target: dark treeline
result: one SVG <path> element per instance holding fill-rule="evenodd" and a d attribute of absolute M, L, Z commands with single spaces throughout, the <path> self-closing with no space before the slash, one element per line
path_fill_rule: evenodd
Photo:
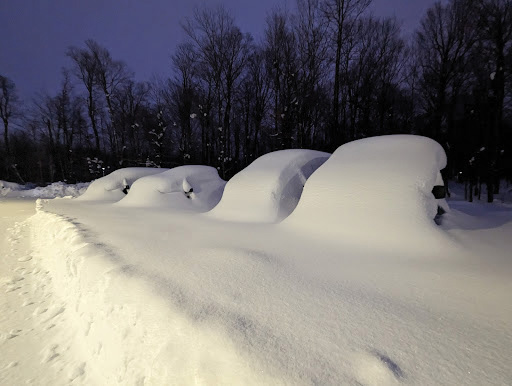
<path fill-rule="evenodd" d="M 297 11 L 293 14 L 277 9 L 268 14 L 264 36 L 258 42 L 242 31 L 224 7 L 198 9 L 182 24 L 187 37 L 172 54 L 170 78 L 138 83 L 124 63 L 111 57 L 108 49 L 91 40 L 64 53 L 71 59 L 72 67 L 63 71 L 60 89 L 55 95 L 37 95 L 31 103 L 20 105 L 13 80 L 0 76 L 0 115 L 4 127 L 0 150 L 0 179 L 23 182 L 86 181 L 119 168 L 131 166 L 173 166 L 198 163 L 216 167 L 222 177 L 228 178 L 264 153 L 285 148 L 305 148 L 332 151 L 344 143 L 369 136 L 399 133 L 412 133 L 431 137 L 443 145 L 450 159 L 445 177 L 456 177 L 467 182 L 469 195 L 487 185 L 490 201 L 498 190 L 500 178 L 511 178 L 512 152 L 511 104 L 512 92 L 512 6 L 510 0 L 452 0 L 446 3 L 436 3 L 428 10 L 411 40 L 404 40 L 399 22 L 391 18 L 376 18 L 367 12 L 371 0 L 297 0 Z"/>

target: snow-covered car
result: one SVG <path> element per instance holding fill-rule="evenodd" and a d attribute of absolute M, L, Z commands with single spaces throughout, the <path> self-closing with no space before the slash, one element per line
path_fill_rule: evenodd
<path fill-rule="evenodd" d="M 138 179 L 132 186 L 127 195 L 115 205 L 125 206 L 144 207 L 160 207 L 199 212 L 205 212 L 217 205 L 222 195 L 226 182 L 220 178 L 216 169 L 212 167 L 199 165 L 187 165 L 174 168 L 159 174 L 149 176 Z"/>
<path fill-rule="evenodd" d="M 311 174 L 316 170 L 329 158 L 330 154 L 313 150 L 297 149 L 292 149 L 272 152 L 260 157 L 233 177 L 227 184 L 220 203 L 208 214 L 216 218 L 233 221 L 273 223 L 280 221 L 289 215 L 295 208 L 300 198 L 305 183 Z"/>
<path fill-rule="evenodd" d="M 170 169 L 162 168 L 131 167 L 117 170 L 92 182 L 87 189 L 84 194 L 77 198 L 78 200 L 89 201 L 118 201 L 126 196 L 127 191 L 136 180 L 143 177 L 160 173 L 162 173 Z"/>
<path fill-rule="evenodd" d="M 344 236 L 354 240 L 374 242 L 380 239 L 400 243 L 406 240 L 429 239 L 424 237 L 429 232 L 438 233 L 434 221 L 440 207 L 447 211 L 448 207 L 444 198 L 437 199 L 434 194 L 442 193 L 443 182 L 440 171 L 446 166 L 446 155 L 443 149 L 437 142 L 425 137 L 410 135 L 390 135 L 363 139 L 348 143 L 338 148 L 324 165 L 308 179 L 299 203 L 293 213 L 285 220 L 284 225 L 297 227 L 335 239 Z"/>

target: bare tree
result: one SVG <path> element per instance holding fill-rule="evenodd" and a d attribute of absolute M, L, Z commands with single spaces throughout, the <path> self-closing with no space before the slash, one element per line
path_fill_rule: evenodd
<path fill-rule="evenodd" d="M 0 117 L 2 120 L 4 128 L 4 144 L 6 151 L 7 156 L 11 155 L 11 151 L 9 143 L 9 126 L 17 108 L 18 98 L 15 85 L 9 78 L 0 75 Z"/>
<path fill-rule="evenodd" d="M 332 122 L 329 129 L 329 141 L 334 149 L 342 143 L 342 135 L 340 125 L 340 94 L 343 77 L 343 71 L 348 71 L 348 66 L 350 61 L 353 48 L 354 29 L 357 21 L 370 4 L 372 0 L 325 0 L 323 7 L 323 13 L 326 21 L 329 27 L 330 43 L 333 48 L 334 56 L 332 59 L 334 63 L 334 78 L 332 104 Z"/>
<path fill-rule="evenodd" d="M 60 166 L 58 160 L 58 146 L 60 135 L 58 122 L 59 120 L 57 110 L 59 103 L 57 99 L 45 94 L 41 94 L 36 96 L 33 100 L 32 117 L 31 117 L 33 125 L 38 128 L 46 145 L 47 149 L 48 163 L 47 162 L 49 180 L 53 182 L 56 176 L 59 178 L 66 179 L 62 174 L 62 170 L 56 169 Z"/>
<path fill-rule="evenodd" d="M 203 81 L 209 86 L 208 94 L 213 93 L 216 103 L 217 127 L 220 132 L 217 136 L 219 149 L 217 157 L 220 162 L 220 171 L 224 177 L 228 171 L 228 164 L 232 157 L 231 124 L 234 95 L 249 57 L 251 46 L 251 35 L 243 34 L 235 24 L 233 18 L 223 6 L 212 9 L 196 9 L 193 18 L 187 20 L 183 27 L 190 40 L 199 56 Z M 236 161 L 238 149 L 235 145 L 235 159 Z M 240 133 L 234 132 L 236 143 L 236 137 Z"/>
<path fill-rule="evenodd" d="M 267 63 L 267 73 L 271 80 L 272 115 L 274 131 L 271 135 L 274 139 L 272 146 L 273 150 L 292 147 L 297 105 L 298 89 L 298 74 L 297 41 L 288 13 L 276 8 L 267 18 L 267 26 L 265 33 L 264 49 Z"/>
<path fill-rule="evenodd" d="M 116 123 L 114 117 L 115 117 L 113 99 L 118 91 L 131 77 L 131 75 L 123 62 L 112 59 L 110 52 L 93 40 L 86 40 L 86 46 L 95 61 L 95 83 L 103 95 L 107 110 L 107 130 L 111 138 L 112 153 L 118 158 L 121 147 L 119 143 L 120 129 Z"/>
<path fill-rule="evenodd" d="M 405 43 L 400 36 L 399 27 L 395 19 L 389 19 L 380 20 L 369 16 L 358 21 L 356 30 L 357 34 L 356 54 L 350 68 L 347 86 L 349 97 L 349 117 L 350 121 L 348 133 L 349 140 L 383 133 L 386 125 L 392 131 L 398 128 L 390 128 L 391 124 L 385 124 L 393 119 L 394 99 L 397 95 L 397 90 L 401 81 L 401 74 L 404 63 L 404 57 Z"/>
<path fill-rule="evenodd" d="M 506 65 L 506 56 L 512 49 L 512 2 L 508 0 L 478 0 L 477 6 L 479 15 L 479 37 L 481 42 L 480 49 L 477 53 L 480 61 L 490 67 L 487 72 L 482 74 L 485 80 L 483 88 L 487 90 L 487 109 L 489 109 L 486 138 L 486 149 L 488 154 L 486 180 L 488 197 L 488 202 L 493 202 L 494 194 L 499 192 L 498 162 L 499 154 L 498 146 L 502 143 L 506 79 L 511 77 L 512 69 Z M 489 87 L 484 87 L 486 82 Z"/>
<path fill-rule="evenodd" d="M 112 97 L 114 119 L 118 128 L 118 148 L 119 152 L 117 162 L 119 166 L 123 167 L 127 165 L 140 163 L 146 151 L 145 146 L 146 138 L 144 125 L 146 120 L 145 117 L 149 108 L 149 99 L 152 88 L 148 83 L 142 82 L 135 82 L 131 81 L 124 82 Z"/>
<path fill-rule="evenodd" d="M 193 123 L 201 119 L 199 110 L 196 90 L 198 81 L 197 74 L 198 70 L 196 64 L 199 58 L 199 53 L 195 50 L 195 46 L 189 42 L 179 45 L 176 52 L 173 56 L 172 61 L 176 74 L 174 79 L 169 85 L 171 94 L 169 102 L 173 107 L 173 113 L 181 131 L 179 142 L 179 146 L 183 163 L 189 163 L 191 156 L 192 137 Z M 204 125 L 201 130 L 202 150 L 205 153 L 204 147 L 207 141 L 208 134 Z"/>
<path fill-rule="evenodd" d="M 426 16 L 422 19 L 420 27 L 416 34 L 416 42 L 421 70 L 421 88 L 426 113 L 431 117 L 430 123 L 431 135 L 440 142 L 442 129 L 452 117 L 454 105 L 467 79 L 467 69 L 469 53 L 476 41 L 476 26 L 475 11 L 471 0 L 453 0 L 445 5 L 439 2 L 435 3 L 427 12 Z"/>
<path fill-rule="evenodd" d="M 85 86 L 87 93 L 87 111 L 91 126 L 94 135 L 96 152 L 100 153 L 100 136 L 97 123 L 97 107 L 98 103 L 95 93 L 95 87 L 97 83 L 98 62 L 92 53 L 87 49 L 83 49 L 75 47 L 70 47 L 65 54 L 73 60 L 75 67 L 75 74 Z"/>
<path fill-rule="evenodd" d="M 263 139 L 261 134 L 264 121 L 268 114 L 270 99 L 270 81 L 266 64 L 265 55 L 262 49 L 256 49 L 251 56 L 248 64 L 248 68 L 242 85 L 241 102 L 241 108 L 244 119 L 245 134 L 244 155 L 244 162 L 246 165 L 259 156 L 264 149 Z"/>
<path fill-rule="evenodd" d="M 19 101 L 15 85 L 10 79 L 4 76 L 0 75 L 0 117 L 2 120 L 4 128 L 4 134 L 5 160 L 4 169 L 7 176 L 9 176 L 9 171 L 13 172 L 15 177 L 21 182 L 25 183 L 19 172 L 13 156 L 10 144 L 10 126 L 19 109 Z"/>
<path fill-rule="evenodd" d="M 328 116 L 326 99 L 327 83 L 326 75 L 327 75 L 328 44 L 326 24 L 322 16 L 320 0 L 297 0 L 298 15 L 295 19 L 295 33 L 297 37 L 298 63 L 298 75 L 299 89 L 296 102 L 298 107 L 297 134 L 297 146 L 309 148 L 314 144 L 314 138 L 318 136 L 318 131 L 314 129 L 325 125 L 324 117 Z"/>

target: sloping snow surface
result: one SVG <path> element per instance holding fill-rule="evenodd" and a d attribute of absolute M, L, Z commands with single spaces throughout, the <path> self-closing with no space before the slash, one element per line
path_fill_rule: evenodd
<path fill-rule="evenodd" d="M 204 212 L 213 208 L 221 199 L 223 190 L 226 183 L 220 178 L 216 169 L 212 167 L 193 165 L 177 167 L 159 174 L 148 176 L 138 179 L 131 188 L 128 195 L 117 203 L 121 206 L 150 207 L 160 207 L 178 210 L 188 210 L 200 212 Z"/>
<path fill-rule="evenodd" d="M 287 220 L 278 224 L 256 222 L 250 204 L 238 208 L 248 212 L 247 221 L 224 221 L 208 215 L 157 208 L 123 206 L 104 201 L 38 200 L 36 215 L 8 230 L 13 270 L 0 281 L 11 303 L 23 298 L 23 306 L 0 315 L 0 384 L 24 384 L 28 376 L 23 367 L 40 362 L 41 384 L 64 385 L 265 384 L 284 385 L 508 385 L 512 377 L 512 304 L 509 297 L 512 292 L 512 209 L 499 205 L 471 204 L 455 201 L 440 228 L 431 222 L 435 200 L 428 195 L 444 163 L 444 155 L 436 144 L 422 138 L 398 136 L 356 142 L 342 147 L 308 179 L 299 205 Z M 14 342 L 29 342 L 28 337 L 41 337 L 40 345 L 27 346 L 22 356 L 12 359 Z M 33 252 L 19 257 L 15 255 L 24 242 L 29 234 Z M 373 157 L 374 167 L 361 158 L 361 166 L 344 153 Z M 189 178 L 180 188 L 185 192 L 196 188 Z M 345 229 L 353 218 L 355 230 Z M 263 173 L 262 181 L 277 181 L 269 178 Z M 344 202 L 350 198 L 355 208 Z"/>
<path fill-rule="evenodd" d="M 291 213 L 296 206 L 302 193 L 304 185 L 309 176 L 328 159 L 330 154 L 311 150 L 292 149 L 278 151 L 267 154 L 257 159 L 246 168 L 237 174 L 227 183 L 221 201 L 209 214 L 215 218 L 236 221 L 265 222 L 270 223 L 280 221 Z"/>
<path fill-rule="evenodd" d="M 88 200 L 99 201 L 117 201 L 125 197 L 125 195 L 122 191 L 126 184 L 127 185 L 131 186 L 136 180 L 142 177 L 164 172 L 169 169 L 161 168 L 154 168 L 132 167 L 117 170 L 92 182 L 86 192 L 78 198 L 79 200 L 90 201 Z"/>

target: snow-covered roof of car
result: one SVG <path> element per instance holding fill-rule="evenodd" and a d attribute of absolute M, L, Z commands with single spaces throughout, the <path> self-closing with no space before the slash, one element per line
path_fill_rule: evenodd
<path fill-rule="evenodd" d="M 359 242 L 375 243 L 382 239 L 395 245 L 424 238 L 428 232 L 436 232 L 433 220 L 437 212 L 438 203 L 432 193 L 432 189 L 439 181 L 439 171 L 446 166 L 446 155 L 442 147 L 435 141 L 425 137 L 410 135 L 390 135 L 363 139 L 348 143 L 338 148 L 324 165 L 308 179 L 296 210 L 283 222 L 288 226 L 298 227 L 333 239 L 346 238 Z"/>
<path fill-rule="evenodd" d="M 292 149 L 272 152 L 260 157 L 232 178 L 226 185 L 223 196 L 220 202 L 209 214 L 217 218 L 233 221 L 256 222 L 278 222 L 290 214 L 296 206 L 301 195 L 304 184 L 311 174 L 327 160 L 331 154 L 312 150 L 298 149 Z"/>
<path fill-rule="evenodd" d="M 147 207 L 159 207 L 200 212 L 204 212 L 209 210 L 215 206 L 220 200 L 226 182 L 220 178 L 216 169 L 212 167 L 199 165 L 187 165 L 174 168 L 159 174 L 144 177 L 139 179 L 134 183 L 129 192 L 117 205 L 124 206 Z"/>
<path fill-rule="evenodd" d="M 165 168 L 163 168 L 130 167 L 117 170 L 92 182 L 84 194 L 77 198 L 78 200 L 91 201 L 117 201 L 123 198 L 125 195 L 122 190 L 126 184 L 131 186 L 136 180 L 142 177 L 159 173 L 169 170 Z"/>

